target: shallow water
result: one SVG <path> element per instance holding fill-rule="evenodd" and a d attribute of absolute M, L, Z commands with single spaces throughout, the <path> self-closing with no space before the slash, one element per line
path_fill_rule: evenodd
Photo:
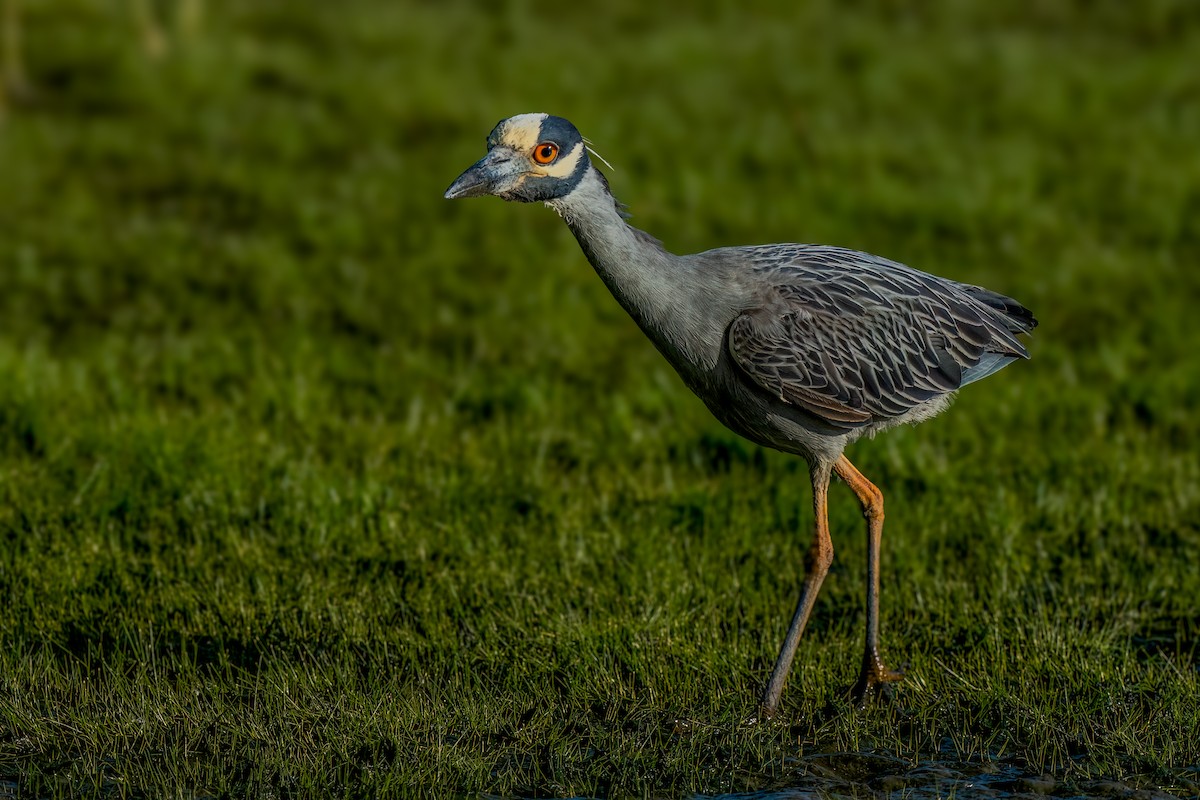
<path fill-rule="evenodd" d="M 1049 775 L 1030 775 L 1015 764 L 1003 761 L 963 762 L 950 759 L 914 763 L 891 755 L 876 753 L 832 752 L 787 757 L 783 763 L 786 773 L 770 780 L 770 786 L 752 791 L 690 795 L 688 800 L 788 800 L 868 798 L 875 800 L 923 800 L 1001 798 L 1028 800 L 1103 798 L 1107 800 L 1200 800 L 1200 765 L 1175 771 L 1165 782 L 1145 776 L 1122 781 L 1102 779 L 1065 780 Z M 20 777 L 0 774 L 0 800 L 61 795 L 67 784 L 59 783 L 54 791 L 49 784 L 38 782 L 48 794 L 21 785 Z M 77 795 L 112 797 L 147 796 L 118 781 L 103 780 L 79 785 Z M 464 794 L 451 790 L 442 796 L 482 798 L 489 800 L 523 800 L 530 795 Z M 752 779 L 750 785 L 764 785 Z"/>
<path fill-rule="evenodd" d="M 1173 780 L 1169 791 L 1154 787 L 1152 782 L 1101 780 L 1064 781 L 1049 775 L 1029 775 L 1014 765 L 995 762 L 971 763 L 937 761 L 914 764 L 891 756 L 861 753 L 826 753 L 795 759 L 791 775 L 781 780 L 778 788 L 750 792 L 693 796 L 693 800 L 801 800 L 805 798 L 901 798 L 912 800 L 999 798 L 1038 800 L 1045 798 L 1112 798 L 1116 800 L 1167 800 L 1171 798 L 1200 798 L 1200 770 L 1193 770 L 1190 776 L 1181 774 Z"/>

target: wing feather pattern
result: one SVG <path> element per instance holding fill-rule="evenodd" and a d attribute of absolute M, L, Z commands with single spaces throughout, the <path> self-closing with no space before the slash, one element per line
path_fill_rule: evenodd
<path fill-rule="evenodd" d="M 734 362 L 755 384 L 784 401 L 800 406 L 834 426 L 851 428 L 903 414 L 924 402 L 953 391 L 1028 354 L 1015 335 L 1037 325 L 1031 313 L 1014 300 L 980 288 L 945 280 L 869 254 L 825 246 L 779 245 L 745 249 L 764 288 L 753 307 L 745 309 L 728 327 L 726 345 Z"/>

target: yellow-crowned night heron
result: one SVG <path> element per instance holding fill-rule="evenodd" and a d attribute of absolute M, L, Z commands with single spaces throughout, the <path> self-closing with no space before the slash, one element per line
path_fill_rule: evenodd
<path fill-rule="evenodd" d="M 755 443 L 804 457 L 810 465 L 816 524 L 798 605 L 762 699 L 762 711 L 770 715 L 776 708 L 799 641 L 834 555 L 827 520 L 827 488 L 834 473 L 856 493 L 868 521 L 867 640 L 861 672 L 852 692 L 858 699 L 902 675 L 885 667 L 878 650 L 879 557 L 883 515 L 883 495 L 842 454 L 853 441 L 900 424 L 924 421 L 946 408 L 956 390 L 1029 355 L 1016 337 L 1037 325 L 1032 313 L 1014 300 L 979 287 L 940 278 L 876 256 L 830 246 L 791 244 L 722 248 L 682 257 L 669 253 L 654 238 L 627 224 L 604 176 L 591 164 L 585 140 L 568 120 L 544 114 L 524 114 L 501 121 L 487 137 L 488 155 L 464 172 L 445 192 L 446 199 L 493 195 L 509 200 L 546 203 L 563 217 L 605 285 L 679 374 L 722 423 Z"/>

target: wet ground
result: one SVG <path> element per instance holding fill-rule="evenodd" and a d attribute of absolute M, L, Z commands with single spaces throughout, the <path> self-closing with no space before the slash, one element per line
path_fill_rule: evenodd
<path fill-rule="evenodd" d="M 826 753 L 793 760 L 793 769 L 781 787 L 752 792 L 695 796 L 694 800 L 797 800 L 804 798 L 902 798 L 913 800 L 996 798 L 1017 798 L 1023 800 L 1042 800 L 1046 798 L 1113 798 L 1119 800 L 1165 800 L 1169 798 L 1200 798 L 1200 766 L 1172 775 L 1167 784 L 1148 778 L 1125 781 L 1105 780 L 1063 780 L 1050 775 L 1029 775 L 1016 766 L 999 762 L 967 763 L 944 761 L 914 764 L 891 756 L 857 753 Z"/>
<path fill-rule="evenodd" d="M 1200 800 L 1200 765 L 1175 771 L 1171 775 L 1139 776 L 1123 780 L 1068 778 L 1029 774 L 1013 763 L 994 761 L 967 763 L 951 760 L 914 763 L 891 755 L 843 752 L 806 754 L 802 757 L 788 757 L 782 765 L 783 773 L 768 786 L 754 791 L 691 795 L 689 800 L 806 800 L 810 798 L 870 798 L 874 800 L 922 800 L 1004 798 L 1035 800 L 1078 798 L 1104 798 L 1108 800 Z M 35 781 L 35 787 L 15 775 L 0 774 L 0 800 L 55 796 L 150 797 L 118 780 L 77 783 L 65 775 L 61 781 Z M 501 796 L 451 793 L 447 796 L 510 800 Z M 511 800 L 548 796 L 538 791 L 532 795 L 517 794 Z M 761 784 L 751 776 L 742 776 L 749 785 Z M 199 793 L 196 800 L 207 800 L 207 795 Z"/>

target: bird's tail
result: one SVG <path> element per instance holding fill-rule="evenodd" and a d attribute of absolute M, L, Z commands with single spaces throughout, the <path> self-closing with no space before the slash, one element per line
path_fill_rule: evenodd
<path fill-rule="evenodd" d="M 986 306 L 1001 313 L 1002 320 L 1011 333 L 1027 333 L 1037 326 L 1038 322 L 1031 311 L 1014 299 L 975 285 L 957 283 L 958 287 L 977 301 Z"/>
<path fill-rule="evenodd" d="M 995 312 L 993 319 L 1007 331 L 1008 335 L 1001 334 L 996 348 L 984 353 L 978 362 L 963 371 L 961 385 L 969 384 L 993 374 L 1016 360 L 1029 357 L 1024 345 L 1015 338 L 1017 334 L 1030 332 L 1038 323 L 1032 312 L 1014 299 L 978 286 L 959 283 L 958 288 L 982 305 Z"/>

